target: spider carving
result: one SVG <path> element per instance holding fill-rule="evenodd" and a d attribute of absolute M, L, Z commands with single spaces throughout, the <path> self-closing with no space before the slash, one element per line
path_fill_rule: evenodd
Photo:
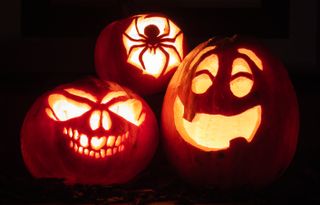
<path fill-rule="evenodd" d="M 137 16 L 132 22 L 124 33 L 123 36 L 123 42 L 127 52 L 128 58 L 128 62 L 142 70 L 144 73 L 158 77 L 164 74 L 180 64 L 183 57 L 182 40 L 183 42 L 183 34 L 177 26 L 167 18 L 152 16 Z"/>

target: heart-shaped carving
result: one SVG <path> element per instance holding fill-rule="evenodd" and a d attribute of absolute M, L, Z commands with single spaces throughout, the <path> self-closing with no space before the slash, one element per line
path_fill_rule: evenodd
<path fill-rule="evenodd" d="M 92 137 L 91 140 L 91 147 L 96 150 L 100 150 L 106 143 L 107 140 L 105 136 L 99 138 L 95 136 L 96 137 Z"/>

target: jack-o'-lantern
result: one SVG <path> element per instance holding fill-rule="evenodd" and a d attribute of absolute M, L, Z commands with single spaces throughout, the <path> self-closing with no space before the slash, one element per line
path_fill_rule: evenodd
<path fill-rule="evenodd" d="M 265 49 L 252 40 L 235 37 L 222 39 L 215 38 L 201 44 L 188 54 L 177 70 L 170 82 L 164 99 L 162 115 L 162 126 L 165 146 L 170 160 L 182 177 L 195 184 L 210 185 L 223 189 L 244 187 L 253 188 L 260 187 L 272 182 L 276 178 L 287 168 L 294 154 L 296 146 L 299 122 L 296 96 L 287 74 L 282 64 Z"/>
<path fill-rule="evenodd" d="M 90 78 L 63 85 L 48 92 L 39 98 L 30 109 L 24 121 L 21 133 L 21 144 L 24 161 L 33 176 L 39 178 L 62 178 L 68 183 L 97 184 L 115 184 L 124 183 L 130 180 L 146 167 L 155 152 L 158 140 L 158 133 L 157 123 L 153 113 L 146 103 L 138 96 L 128 89 L 120 86 L 116 83 Z"/>
<path fill-rule="evenodd" d="M 95 55 L 95 62 L 96 70 L 100 78 L 114 81 L 127 86 L 141 94 L 152 94 L 164 90 L 177 67 L 181 62 L 185 53 L 184 37 L 182 31 L 169 19 L 163 15 L 151 14 L 138 15 L 125 19 L 113 22 L 102 31 L 96 42 Z"/>

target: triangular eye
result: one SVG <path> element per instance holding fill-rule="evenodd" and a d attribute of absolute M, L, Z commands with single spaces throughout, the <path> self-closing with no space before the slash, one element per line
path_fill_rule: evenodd
<path fill-rule="evenodd" d="M 108 109 L 115 114 L 121 117 L 131 123 L 137 126 L 141 125 L 144 122 L 145 118 L 145 113 L 142 113 L 142 104 L 139 100 L 133 99 L 127 99 L 129 100 L 113 103 Z"/>
<path fill-rule="evenodd" d="M 92 107 L 85 103 L 81 103 L 64 96 L 65 95 L 57 94 L 51 94 L 48 98 L 49 108 L 46 109 L 46 113 L 47 113 L 49 117 L 56 121 L 65 121 L 82 115 L 91 109 L 91 108 Z"/>

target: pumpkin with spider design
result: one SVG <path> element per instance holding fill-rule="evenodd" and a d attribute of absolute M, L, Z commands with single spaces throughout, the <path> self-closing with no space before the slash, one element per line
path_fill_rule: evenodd
<path fill-rule="evenodd" d="M 114 81 L 127 86 L 141 94 L 151 94 L 159 92 L 165 89 L 171 77 L 183 58 L 185 53 L 185 40 L 182 31 L 168 18 L 162 15 L 152 14 L 135 15 L 129 18 L 114 22 L 107 26 L 101 33 L 96 43 L 95 54 L 95 60 L 96 70 L 100 78 Z"/>
<path fill-rule="evenodd" d="M 89 78 L 60 86 L 48 92 L 39 98 L 30 109 L 24 121 L 21 131 L 21 145 L 24 161 L 32 175 L 37 178 L 59 178 L 64 179 L 66 183 L 95 184 L 119 184 L 127 182 L 137 175 L 150 162 L 157 145 L 157 123 L 152 111 L 141 98 L 128 89 L 112 82 L 107 82 L 93 78 Z"/>

